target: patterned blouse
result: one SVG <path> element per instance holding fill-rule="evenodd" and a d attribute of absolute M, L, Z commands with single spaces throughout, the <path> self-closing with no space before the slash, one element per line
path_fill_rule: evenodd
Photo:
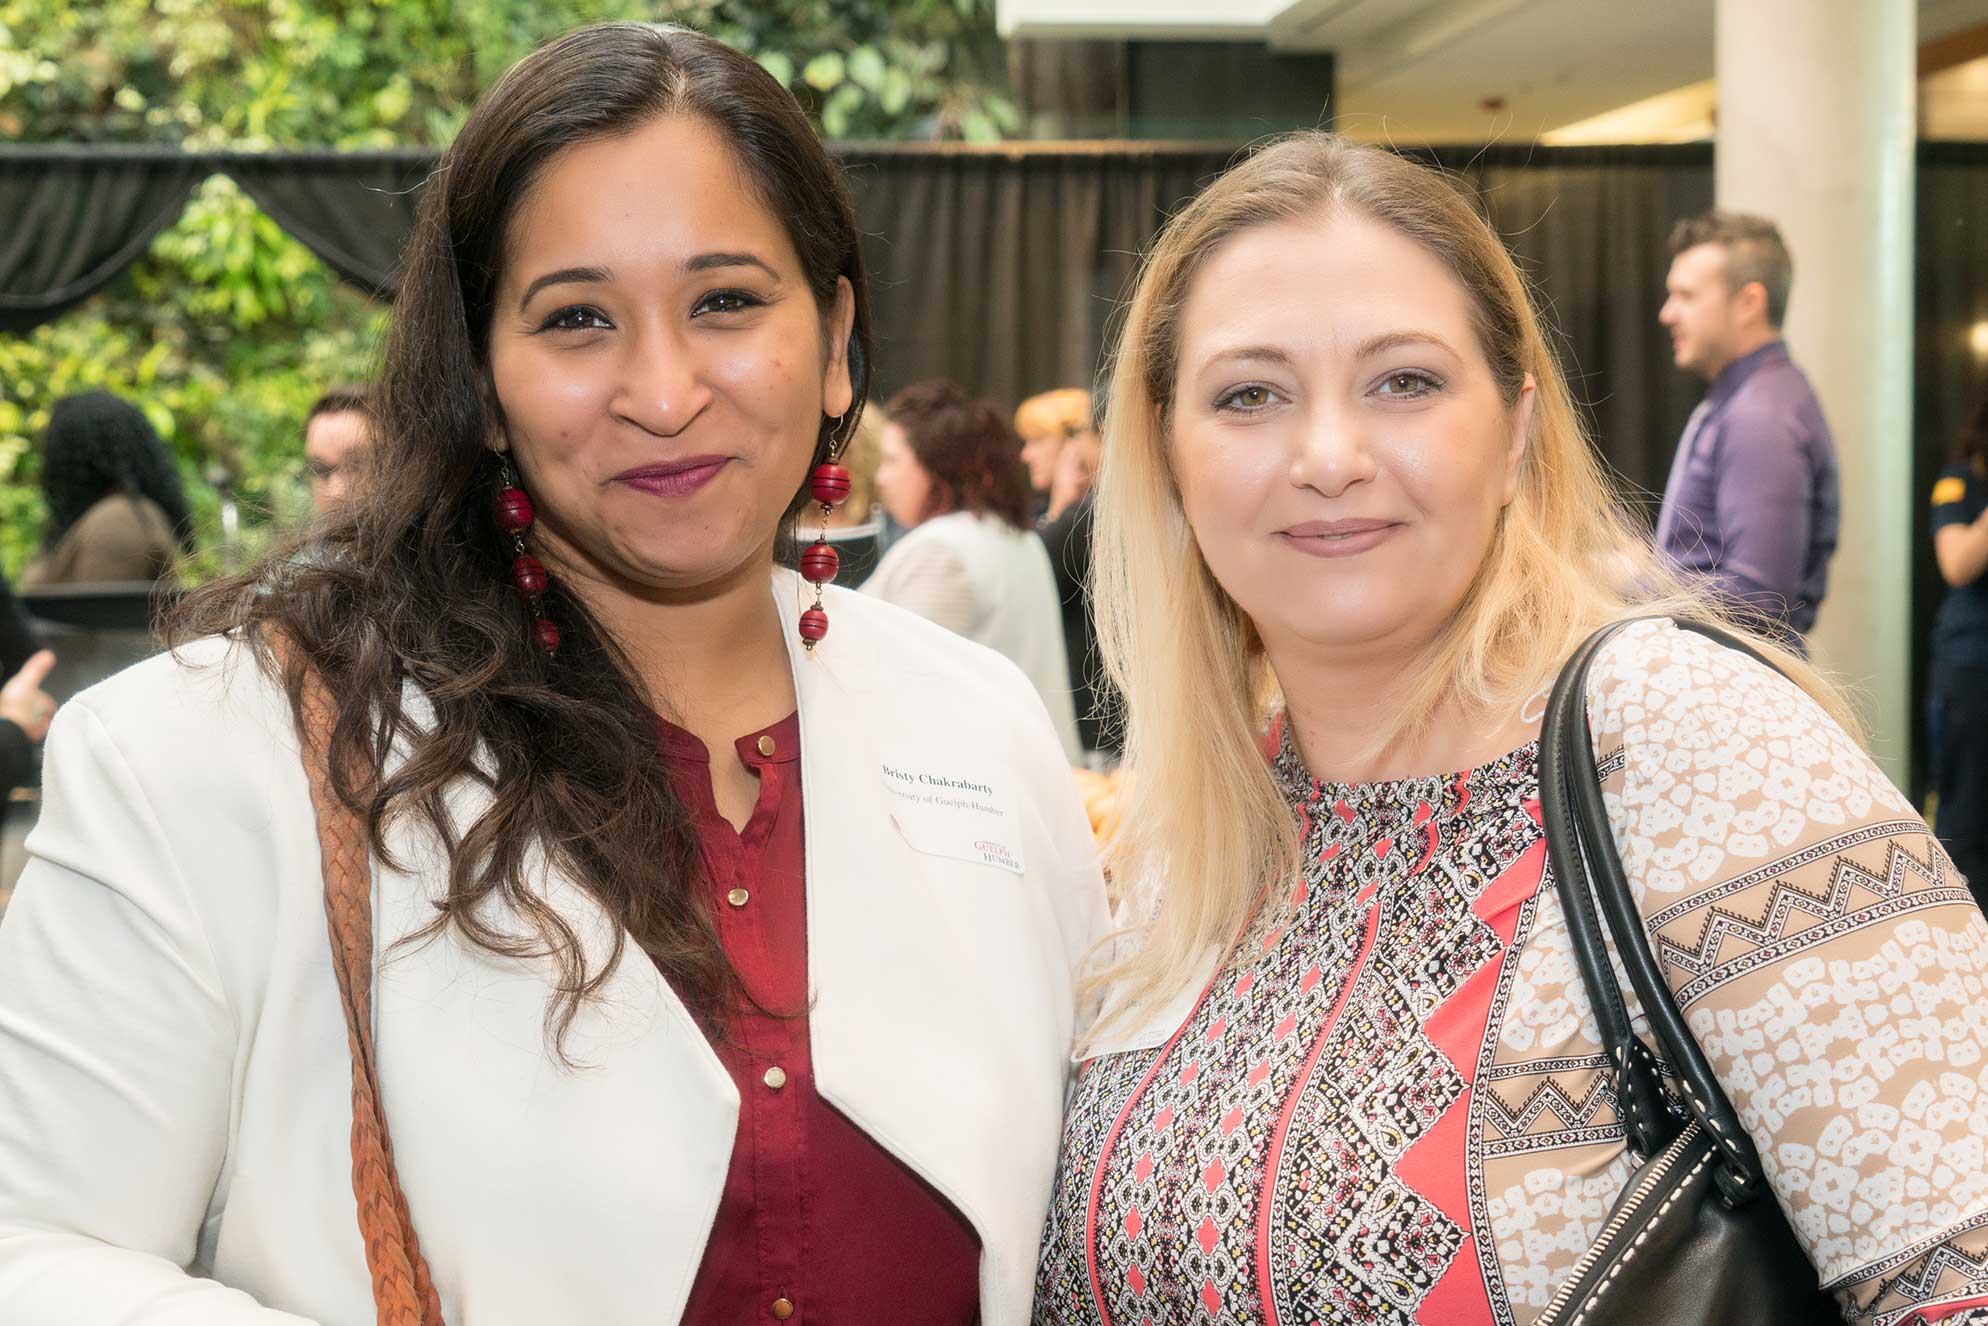
<path fill-rule="evenodd" d="M 1303 865 L 1289 925 L 1252 924 L 1191 1005 L 1126 1034 L 1084 1063 L 1074 1089 L 1039 1271 L 1036 1326 L 1531 1322 L 1596 1236 L 1633 1168 L 1545 856 L 1534 745 L 1457 776 L 1342 786 L 1313 780 L 1286 739 L 1274 765 L 1300 827 Z M 1867 1326 L 1988 1319 L 1988 924 L 1917 814 L 1854 743 L 1789 682 L 1702 637 L 1654 622 L 1621 634 L 1595 666 L 1588 703 L 1613 830 L 1672 989 L 1760 1150 L 1771 1185 L 1847 1320 Z"/>

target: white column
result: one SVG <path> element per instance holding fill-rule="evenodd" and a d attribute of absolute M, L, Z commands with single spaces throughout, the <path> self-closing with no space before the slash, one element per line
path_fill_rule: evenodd
<path fill-rule="evenodd" d="M 1793 355 L 1815 385 L 1837 446 L 1842 492 L 1841 539 L 1812 645 L 1817 659 L 1855 687 L 1880 763 L 1901 784 L 1919 724 L 1909 710 L 1911 538 L 1912 434 L 1916 6 L 1908 0 L 1718 0 L 1716 46 L 1718 90 L 1716 193 L 1720 207 L 1763 214 L 1778 222 L 1793 254 L 1795 275 L 1785 332 Z"/>

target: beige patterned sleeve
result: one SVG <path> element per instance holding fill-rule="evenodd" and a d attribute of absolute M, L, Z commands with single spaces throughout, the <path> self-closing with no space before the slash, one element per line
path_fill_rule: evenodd
<path fill-rule="evenodd" d="M 1632 626 L 1606 648 L 1590 681 L 1589 708 L 1614 833 L 1662 966 L 1691 1026 L 1759 1149 L 1769 1181 L 1821 1275 L 1854 1322 L 1871 1326 L 1988 1320 L 1988 925 L 1920 816 L 1859 747 L 1792 683 L 1736 652 L 1661 621 Z"/>

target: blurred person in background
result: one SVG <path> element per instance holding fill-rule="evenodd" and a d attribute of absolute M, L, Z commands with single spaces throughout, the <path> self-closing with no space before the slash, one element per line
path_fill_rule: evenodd
<path fill-rule="evenodd" d="M 1092 411 L 1091 395 L 1086 389 L 1059 388 L 1030 397 L 1017 408 L 1014 423 L 1022 444 L 1022 456 L 1045 520 L 1057 519 L 1089 492 L 1097 467 L 1100 443 Z"/>
<path fill-rule="evenodd" d="M 1656 525 L 1655 542 L 1677 568 L 1743 606 L 1757 622 L 1801 650 L 1824 596 L 1829 562 L 1838 541 L 1838 480 L 1832 438 L 1811 384 L 1791 359 L 1781 333 L 1792 284 L 1792 260 L 1775 224 L 1758 216 L 1716 211 L 1680 222 L 1670 240 L 1672 260 L 1659 321 L 1671 334 L 1676 365 L 1710 384 L 1706 396 L 1687 422 L 1673 462 Z"/>
<path fill-rule="evenodd" d="M 153 581 L 167 578 L 180 557 L 193 550 L 190 513 L 177 468 L 168 448 L 139 409 L 108 391 L 95 390 L 56 401 L 44 437 L 40 482 L 49 518 L 42 551 L 25 569 L 20 581 L 24 588 L 58 584 Z"/>
<path fill-rule="evenodd" d="M 1929 743 L 1936 801 L 1935 832 L 1965 876 L 1977 900 L 1988 906 L 1988 573 L 1988 458 L 1988 397 L 1984 399 L 1957 442 L 1951 461 L 1934 484 L 1931 496 L 1934 551 L 1940 574 L 1949 587 L 1941 602 L 1932 632 L 1930 700 L 1934 717 Z"/>
<path fill-rule="evenodd" d="M 359 383 L 333 387 L 315 402 L 306 416 L 304 427 L 304 454 L 309 471 L 313 506 L 322 515 L 349 499 L 361 479 L 374 439 L 372 388 Z"/>
<path fill-rule="evenodd" d="M 1016 430 L 1023 439 L 1022 455 L 1034 482 L 1038 471 L 1048 471 L 1048 512 L 1038 526 L 1055 576 L 1080 743 L 1086 751 L 1114 755 L 1122 746 L 1116 713 L 1118 697 L 1099 665 L 1092 608 L 1085 592 L 1090 579 L 1092 535 L 1092 483 L 1097 467 L 1100 444 L 1090 392 L 1080 388 L 1063 388 L 1031 396 L 1015 411 Z"/>
<path fill-rule="evenodd" d="M 1048 553 L 1030 524 L 1028 475 L 1005 417 L 990 402 L 971 400 L 957 383 L 935 379 L 902 389 L 887 404 L 876 483 L 881 503 L 908 532 L 892 546 L 862 590 L 913 612 L 1008 656 L 1035 685 L 1073 764 L 1081 757 L 1057 588 Z"/>
<path fill-rule="evenodd" d="M 36 752 L 57 709 L 57 703 L 42 687 L 56 660 L 53 652 L 35 647 L 27 620 L 4 577 L 0 575 L 0 675 L 8 679 L 0 687 L 0 799 L 13 789 L 33 782 Z"/>

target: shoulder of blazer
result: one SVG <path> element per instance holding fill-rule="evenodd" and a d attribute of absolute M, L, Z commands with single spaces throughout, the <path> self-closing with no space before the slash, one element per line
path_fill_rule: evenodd
<path fill-rule="evenodd" d="M 253 651 L 239 641 L 222 636 L 208 636 L 142 661 L 81 692 L 70 703 L 92 710 L 128 752 L 162 747 L 176 762 L 202 762 L 203 757 L 219 758 L 224 747 L 239 739 L 265 741 L 273 735 L 293 751 L 297 744 L 290 706 L 281 681 L 265 673 Z"/>
<path fill-rule="evenodd" d="M 840 654 L 824 653 L 818 661 L 830 665 L 821 675 L 836 695 L 829 700 L 917 715 L 918 726 L 934 736 L 994 742 L 1005 747 L 1023 771 L 1031 796 L 1050 796 L 1067 787 L 1074 803 L 1075 795 L 1062 743 L 1037 691 L 1022 670 L 1007 657 L 910 612 L 861 592 L 831 588 L 823 597 L 832 628 L 824 649 L 840 646 Z"/>
<path fill-rule="evenodd" d="M 265 674 L 251 650 L 223 637 L 209 637 L 142 661 L 83 691 L 62 708 L 95 721 L 100 749 L 114 752 L 108 786 L 99 775 L 76 787 L 85 796 L 141 798 L 165 827 L 240 826 L 265 834 L 274 817 L 304 823 L 312 820 L 298 737 L 282 682 Z M 50 741 L 48 761 L 86 758 L 62 740 Z"/>
<path fill-rule="evenodd" d="M 978 706 L 1011 704 L 1040 709 L 1040 701 L 1023 671 L 1004 655 L 903 608 L 855 590 L 832 587 L 824 594 L 824 605 L 831 619 L 831 634 L 824 649 L 840 645 L 859 661 L 855 667 L 838 669 L 838 676 L 852 688 L 900 691 L 906 686 L 939 688 L 955 702 L 970 701 Z"/>

